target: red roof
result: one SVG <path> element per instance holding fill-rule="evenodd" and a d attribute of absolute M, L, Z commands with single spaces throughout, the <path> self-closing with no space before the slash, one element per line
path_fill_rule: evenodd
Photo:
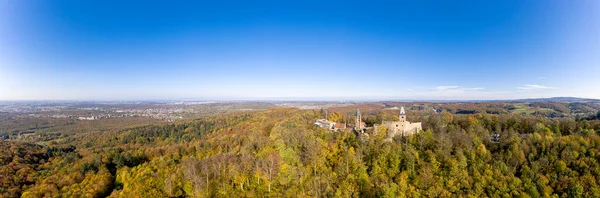
<path fill-rule="evenodd" d="M 336 123 L 334 126 L 334 128 L 346 128 L 346 125 L 341 123 Z"/>

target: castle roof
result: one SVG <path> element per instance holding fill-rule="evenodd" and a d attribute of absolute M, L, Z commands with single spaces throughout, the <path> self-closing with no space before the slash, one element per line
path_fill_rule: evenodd
<path fill-rule="evenodd" d="M 340 123 L 335 123 L 334 126 L 336 128 L 340 128 L 345 129 L 346 128 L 346 124 Z"/>

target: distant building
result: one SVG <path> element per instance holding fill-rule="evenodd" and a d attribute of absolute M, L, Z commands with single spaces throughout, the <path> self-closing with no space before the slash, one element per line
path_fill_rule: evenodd
<path fill-rule="evenodd" d="M 333 129 L 336 123 L 334 122 L 329 121 L 326 119 L 319 119 L 314 123 L 315 125 L 315 126 L 323 128 Z"/>
<path fill-rule="evenodd" d="M 98 118 L 94 116 L 89 116 L 91 117 L 78 117 L 78 120 L 95 120 Z"/>
<path fill-rule="evenodd" d="M 497 134 L 493 134 L 491 140 L 495 143 L 501 142 L 500 141 L 500 134 L 496 133 Z"/>
<path fill-rule="evenodd" d="M 399 117 L 399 121 L 382 121 L 382 125 L 385 125 L 388 129 L 388 135 L 389 139 L 393 138 L 395 136 L 399 135 L 406 136 L 411 135 L 417 133 L 421 130 L 422 130 L 422 126 L 420 122 L 415 123 L 411 123 L 407 121 L 406 120 L 406 114 L 404 108 L 405 107 L 401 107 Z M 376 124 L 375 129 L 377 126 Z"/>
<path fill-rule="evenodd" d="M 324 119 L 319 119 L 313 124 L 316 126 L 322 128 L 326 128 L 332 131 L 342 130 L 346 129 L 346 124 L 339 123 L 333 122 L 328 120 L 328 114 L 326 111 L 326 118 Z"/>
<path fill-rule="evenodd" d="M 334 122 L 324 119 L 319 119 L 313 124 L 316 126 L 322 128 L 326 128 L 333 131 L 342 130 L 346 129 L 347 128 L 346 124 L 338 123 Z"/>
<path fill-rule="evenodd" d="M 335 130 L 342 129 L 342 130 L 347 128 L 346 124 L 339 123 L 335 123 L 337 124 L 334 124 L 334 128 Z"/>

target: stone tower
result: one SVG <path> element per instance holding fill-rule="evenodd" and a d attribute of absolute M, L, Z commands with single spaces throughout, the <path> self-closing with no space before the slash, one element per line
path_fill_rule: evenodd
<path fill-rule="evenodd" d="M 399 117 L 399 121 L 401 122 L 405 122 L 406 120 L 406 114 L 404 108 L 405 107 L 401 107 Z"/>
<path fill-rule="evenodd" d="M 361 115 L 359 109 L 357 109 L 356 112 L 355 128 L 356 131 L 360 132 L 362 131 L 361 124 Z"/>
<path fill-rule="evenodd" d="M 403 136 L 406 135 L 405 132 L 406 118 L 406 114 L 404 108 L 405 107 L 401 107 L 399 117 L 399 130 L 400 132 Z"/>

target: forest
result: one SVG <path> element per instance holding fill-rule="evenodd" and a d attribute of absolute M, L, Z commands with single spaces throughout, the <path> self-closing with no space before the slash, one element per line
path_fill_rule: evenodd
<path fill-rule="evenodd" d="M 248 112 L 235 112 L 173 123 L 164 123 L 103 131 L 70 134 L 59 141 L 50 141 L 46 144 L 18 141 L 0 141 L 0 194 L 4 197 L 425 197 L 600 197 L 600 115 L 587 108 L 588 116 L 547 115 L 533 113 L 506 113 L 507 106 L 501 105 L 495 108 L 505 113 L 494 113 L 492 107 L 474 108 L 474 112 L 457 112 L 460 108 L 469 110 L 468 104 L 445 105 L 437 111 L 419 111 L 418 105 L 407 108 L 409 122 L 423 122 L 423 131 L 415 135 L 395 138 L 386 142 L 387 130 L 382 127 L 377 131 L 369 130 L 365 133 L 356 133 L 351 129 L 335 132 L 313 126 L 314 120 L 324 117 L 323 110 L 315 109 L 309 110 L 278 108 Z M 361 110 L 368 126 L 394 117 L 396 111 L 366 108 Z M 353 120 L 350 110 L 333 109 L 329 112 L 339 121 Z M 559 109 L 563 106 L 533 103 L 532 107 Z M 493 134 L 499 134 L 499 141 L 492 140 Z M 563 113 L 575 113 L 567 108 Z M 354 106 L 347 109 L 365 107 Z"/>

